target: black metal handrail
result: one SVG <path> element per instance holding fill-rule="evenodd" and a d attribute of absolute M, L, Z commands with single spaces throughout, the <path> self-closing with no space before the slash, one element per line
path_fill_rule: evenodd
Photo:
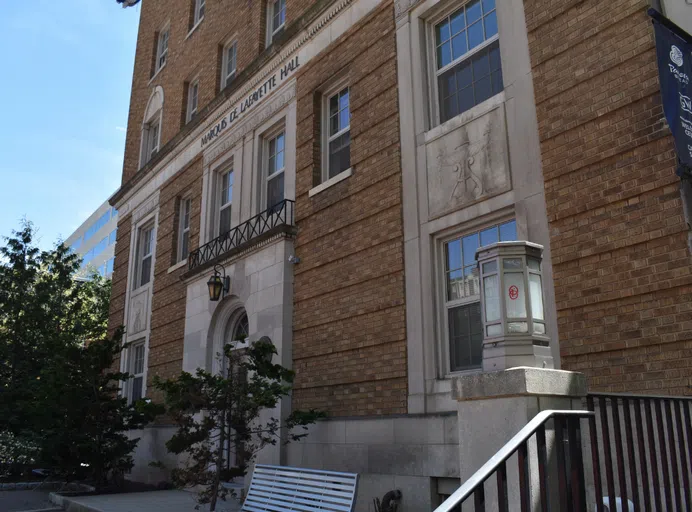
<path fill-rule="evenodd" d="M 690 485 L 692 481 L 692 397 L 653 396 L 645 395 L 590 393 L 586 400 L 587 408 L 596 414 L 591 425 L 591 440 L 594 462 L 594 487 L 596 496 L 603 496 L 606 488 L 609 502 L 620 499 L 624 511 L 631 501 L 635 511 L 692 511 L 692 499 Z M 596 499 L 597 512 L 606 511 L 602 499 Z M 597 429 L 596 417 L 600 426 L 600 433 Z M 601 472 L 605 480 L 605 486 L 602 480 Z"/>
<path fill-rule="evenodd" d="M 552 419 L 554 424 L 560 506 L 557 510 L 563 511 L 576 510 L 586 510 L 586 490 L 582 452 L 580 420 L 587 419 L 592 420 L 595 413 L 587 411 L 571 411 L 546 410 L 538 414 L 455 492 L 437 508 L 434 512 L 453 512 L 473 494 L 474 511 L 484 511 L 486 506 L 485 491 L 485 484 L 495 473 L 497 481 L 497 497 L 500 512 L 510 511 L 507 478 L 507 460 L 516 453 L 518 454 L 519 488 L 521 512 L 532 511 L 529 462 L 529 441 L 535 434 L 536 440 L 536 454 L 539 472 L 541 509 L 545 511 L 550 510 L 549 500 L 551 495 L 549 487 L 548 447 L 546 440 L 546 423 Z M 512 510 L 516 509 L 513 502 Z"/>
<path fill-rule="evenodd" d="M 224 233 L 190 253 L 188 257 L 188 270 L 192 270 L 212 261 L 234 249 L 250 243 L 256 238 L 282 226 L 294 226 L 294 213 L 295 201 L 285 199 L 264 211 Z"/>

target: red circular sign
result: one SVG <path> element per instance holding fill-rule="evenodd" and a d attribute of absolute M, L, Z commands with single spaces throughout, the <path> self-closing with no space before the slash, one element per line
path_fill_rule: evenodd
<path fill-rule="evenodd" d="M 519 290 L 517 286 L 513 285 L 509 287 L 509 296 L 511 300 L 515 300 L 518 298 L 519 294 Z"/>

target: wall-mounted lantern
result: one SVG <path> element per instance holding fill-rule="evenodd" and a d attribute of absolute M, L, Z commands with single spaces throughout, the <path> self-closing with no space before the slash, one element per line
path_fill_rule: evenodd
<path fill-rule="evenodd" d="M 222 265 L 214 265 L 214 272 L 207 283 L 210 301 L 217 301 L 228 293 L 230 289 L 230 277 L 226 276 L 225 269 Z M 218 271 L 219 267 L 223 273 L 223 277 L 221 276 L 221 272 Z"/>
<path fill-rule="evenodd" d="M 554 368 L 550 347 L 550 339 L 546 328 L 541 269 L 543 246 L 523 241 L 512 242 L 500 242 L 479 248 L 476 253 L 480 273 L 481 287 L 481 302 L 484 333 L 483 352 L 483 370 L 487 372 L 522 366 Z"/>

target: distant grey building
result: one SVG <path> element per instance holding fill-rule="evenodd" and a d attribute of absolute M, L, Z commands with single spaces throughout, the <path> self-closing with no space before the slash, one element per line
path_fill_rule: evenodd
<path fill-rule="evenodd" d="M 71 247 L 74 252 L 84 258 L 78 276 L 84 276 L 95 270 L 103 276 L 110 278 L 113 271 L 118 214 L 117 210 L 109 205 L 107 200 L 100 207 L 65 240 L 65 245 Z"/>

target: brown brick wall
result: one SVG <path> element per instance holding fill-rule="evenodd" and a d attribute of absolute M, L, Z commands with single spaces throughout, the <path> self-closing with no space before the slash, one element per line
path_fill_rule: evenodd
<path fill-rule="evenodd" d="M 405 413 L 407 405 L 406 355 L 400 155 L 396 75 L 394 17 L 392 2 L 385 2 L 326 51 L 309 62 L 298 75 L 298 108 L 296 214 L 299 230 L 295 250 L 302 262 L 295 267 L 293 357 L 297 378 L 293 397 L 295 408 L 321 408 L 334 416 Z M 344 72 L 348 75 L 351 106 L 351 162 L 354 175 L 311 198 L 307 195 L 320 174 L 319 113 L 321 103 L 319 91 Z"/>
<path fill-rule="evenodd" d="M 126 294 L 129 253 L 131 230 L 131 216 L 118 219 L 118 228 L 116 240 L 114 266 L 112 277 L 112 289 L 109 314 L 109 334 L 112 335 L 115 329 L 125 325 L 124 313 Z"/>
<path fill-rule="evenodd" d="M 618 392 L 648 392 L 680 395 L 691 393 L 692 373 L 692 262 L 687 245 L 672 142 L 661 108 L 652 26 L 645 12 L 649 4 L 644 0 L 614 0 L 606 3 L 595 0 L 525 0 L 551 238 L 562 362 L 563 368 L 587 374 L 591 389 Z"/>
<path fill-rule="evenodd" d="M 265 33 L 264 1 L 232 0 L 207 0 L 205 18 L 191 34 L 190 25 L 192 0 L 148 0 L 141 3 L 141 11 L 126 143 L 126 151 L 123 175 L 124 184 L 138 171 L 142 121 L 147 103 L 155 87 L 160 85 L 164 90 L 163 128 L 161 134 L 160 149 L 179 132 L 185 120 L 186 98 L 185 83 L 196 78 L 200 79 L 199 102 L 199 111 L 211 102 L 219 93 L 221 68 L 220 50 L 235 34 L 238 41 L 237 58 L 237 75 L 256 59 L 264 49 Z M 170 20 L 170 31 L 167 62 L 164 68 L 152 80 L 157 42 L 157 32 Z M 286 26 L 299 19 L 310 7 L 318 2 L 314 0 L 287 0 L 286 15 Z"/>
<path fill-rule="evenodd" d="M 168 269 L 176 262 L 179 202 L 182 196 L 191 198 L 190 247 L 197 247 L 199 243 L 203 167 L 201 155 L 185 169 L 177 174 L 161 188 L 160 194 L 156 254 L 151 324 L 151 332 L 149 340 L 148 385 L 151 386 L 153 377 L 170 378 L 179 375 L 182 369 L 187 284 L 180 280 L 181 274 L 186 271 L 186 266 L 169 273 Z M 161 398 L 152 390 L 147 394 L 154 399 Z"/>

